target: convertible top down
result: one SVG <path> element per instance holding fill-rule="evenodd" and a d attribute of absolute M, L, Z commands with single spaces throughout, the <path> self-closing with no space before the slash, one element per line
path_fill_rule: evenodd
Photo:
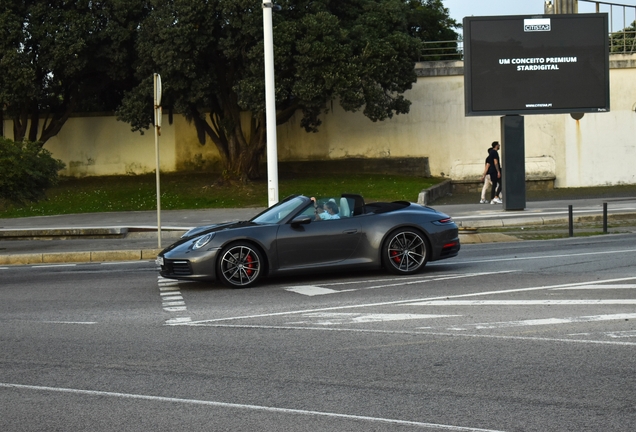
<path fill-rule="evenodd" d="M 218 280 L 231 287 L 250 287 L 266 276 L 350 268 L 384 268 L 389 272 L 400 275 L 410 275 L 422 270 L 427 262 L 456 256 L 460 249 L 457 226 L 448 215 L 425 206 L 405 201 L 366 203 L 360 195 L 344 194 L 338 198 L 315 199 L 301 195 L 291 195 L 248 221 L 229 222 L 193 228 L 182 236 L 180 240 L 163 250 L 158 256 L 162 276 L 167 278 L 193 280 Z"/>

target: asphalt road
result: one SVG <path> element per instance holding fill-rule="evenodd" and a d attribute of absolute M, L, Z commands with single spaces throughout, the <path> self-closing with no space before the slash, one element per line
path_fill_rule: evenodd
<path fill-rule="evenodd" d="M 421 275 L 402 279 L 383 273 L 329 274 L 268 280 L 260 287 L 243 290 L 160 279 L 152 262 L 0 267 L 0 431 L 175 431 L 417 431 L 632 431 L 636 429 L 636 234 L 465 246 L 457 258 L 430 264 Z"/>

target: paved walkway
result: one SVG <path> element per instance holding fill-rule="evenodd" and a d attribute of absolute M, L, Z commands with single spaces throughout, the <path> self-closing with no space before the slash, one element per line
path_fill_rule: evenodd
<path fill-rule="evenodd" d="M 175 241 L 184 231 L 195 226 L 234 220 L 248 220 L 263 208 L 241 209 L 175 210 L 161 212 L 162 237 L 160 242 L 157 235 L 157 212 L 121 212 L 66 215 L 9 219 L 0 219 L 0 265 L 133 260 L 153 260 L 160 250 Z M 432 206 L 452 217 L 460 227 L 460 239 L 462 244 L 511 241 L 518 241 L 515 237 L 499 233 L 480 233 L 478 229 L 488 227 L 505 227 L 568 223 L 568 206 L 572 204 L 574 223 L 592 220 L 602 220 L 603 203 L 607 201 L 608 219 L 621 218 L 636 218 L 636 198 L 580 199 L 565 201 L 546 201 L 528 202 L 525 211 L 504 211 L 501 205 L 479 204 L 463 204 Z"/>

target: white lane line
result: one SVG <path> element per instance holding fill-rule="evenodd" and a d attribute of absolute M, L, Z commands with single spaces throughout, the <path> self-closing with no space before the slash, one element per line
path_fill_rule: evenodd
<path fill-rule="evenodd" d="M 361 288 L 356 288 L 344 290 L 333 290 L 329 288 L 324 288 L 316 286 L 301 286 L 285 288 L 286 291 L 294 292 L 300 294 L 310 296 L 321 295 L 350 292 L 393 287 L 447 280 L 482 276 L 486 275 L 510 273 L 517 270 L 511 270 L 509 271 L 485 272 L 457 275 L 449 275 L 438 277 L 431 276 L 424 278 L 418 278 L 415 280 L 405 281 L 405 279 L 399 278 L 383 279 L 368 281 L 363 281 L 323 284 L 326 286 L 332 286 L 357 283 L 356 284 L 372 282 L 378 281 L 382 282 L 393 281 L 400 281 L 396 283 L 384 284 Z"/>
<path fill-rule="evenodd" d="M 497 257 L 496 262 L 515 261 L 521 261 L 545 259 L 566 258 L 572 257 L 605 255 L 608 254 L 622 254 L 636 252 L 636 249 L 628 249 L 624 250 L 595 252 L 571 254 L 546 255 L 531 257 L 498 258 Z M 441 262 L 434 262 L 429 265 L 441 266 L 465 264 L 478 263 L 493 263 L 493 259 L 480 259 L 478 260 L 470 260 L 464 261 L 450 260 L 445 260 Z"/>
<path fill-rule="evenodd" d="M 581 344 L 602 345 L 610 345 L 636 347 L 636 342 L 624 342 L 614 341 L 592 340 L 522 336 L 481 334 L 459 333 L 411 330 L 409 331 L 384 330 L 361 328 L 318 327 L 304 326 L 285 326 L 263 325 L 243 325 L 231 324 L 195 323 L 194 326 L 201 327 L 229 328 L 240 329 L 262 329 L 273 330 L 296 331 L 304 330 L 309 331 L 329 331 L 340 332 L 363 333 L 410 335 L 419 335 L 449 337 L 472 338 L 498 339 L 505 340 L 516 340 L 536 342 L 552 342 Z"/>
<path fill-rule="evenodd" d="M 188 317 L 178 317 L 180 318 L 175 318 L 167 320 L 165 324 L 168 325 L 176 324 L 179 323 L 190 322 L 192 318 Z"/>
<path fill-rule="evenodd" d="M 409 285 L 439 281 L 458 279 L 473 277 L 483 276 L 487 275 L 498 274 L 511 273 L 517 270 L 510 270 L 508 271 L 486 272 L 464 274 L 466 275 L 457 275 L 437 277 L 429 279 L 423 280 L 418 280 L 406 282 L 399 282 L 392 284 L 385 284 L 362 288 L 349 290 L 350 291 L 367 290 Z"/>
<path fill-rule="evenodd" d="M 410 303 L 404 306 L 524 306 L 547 305 L 631 305 L 636 304 L 636 299 L 612 299 L 608 300 L 438 300 L 415 302 Z"/>
<path fill-rule="evenodd" d="M 172 307 L 164 307 L 163 309 L 167 312 L 180 312 L 185 311 L 187 310 L 186 306 L 176 306 Z"/>
<path fill-rule="evenodd" d="M 172 301 L 168 302 L 163 302 L 162 305 L 164 308 L 165 310 L 165 307 L 180 306 L 185 306 L 185 302 L 181 301 Z"/>
<path fill-rule="evenodd" d="M 76 264 L 38 264 L 40 265 L 35 265 L 31 267 L 34 268 L 43 268 L 62 267 L 74 267 L 78 265 Z"/>
<path fill-rule="evenodd" d="M 583 316 L 576 317 L 560 318 L 534 319 L 503 322 L 486 323 L 464 324 L 463 327 L 454 328 L 451 330 L 484 329 L 493 329 L 530 326 L 552 325 L 563 324 L 582 323 L 608 321 L 636 319 L 636 314 L 609 314 L 605 315 Z"/>
<path fill-rule="evenodd" d="M 176 300 L 183 300 L 183 297 L 181 297 L 181 292 L 178 292 L 174 291 L 176 292 L 164 293 L 160 293 L 159 295 L 161 296 L 161 300 L 165 301 Z"/>
<path fill-rule="evenodd" d="M 327 412 L 254 405 L 190 399 L 112 392 L 53 387 L 0 383 L 0 387 L 12 389 L 16 389 L 63 393 L 75 394 L 91 396 L 110 397 L 126 399 L 173 403 L 192 405 L 209 406 L 221 408 L 257 411 L 282 414 L 298 415 L 316 417 L 323 417 L 348 420 L 352 420 L 395 425 L 411 426 L 429 429 L 442 429 L 451 431 L 482 432 L 504 432 L 497 430 L 468 427 L 394 419 Z"/>
<path fill-rule="evenodd" d="M 342 282 L 326 283 L 320 285 L 327 286 L 335 286 L 357 284 L 368 283 L 385 282 L 400 281 L 416 279 L 421 280 L 425 280 L 430 279 L 436 277 L 432 275 L 423 275 L 421 276 L 403 276 L 392 278 L 369 279 L 367 280 L 357 280 Z M 460 274 L 448 274 L 445 276 L 460 276 Z"/>
<path fill-rule="evenodd" d="M 289 322 L 288 325 L 304 324 L 315 325 L 330 325 L 353 324 L 379 322 L 427 319 L 432 319 L 452 317 L 457 317 L 462 315 L 415 314 L 378 314 L 350 313 L 336 313 L 320 312 L 318 313 L 310 313 L 302 315 L 303 318 L 308 318 L 312 321 L 307 321 Z M 315 321 L 315 319 L 325 319 L 322 321 Z"/>
<path fill-rule="evenodd" d="M 622 331 L 606 332 L 605 335 L 612 338 L 636 337 L 636 330 L 631 330 L 629 331 Z"/>
<path fill-rule="evenodd" d="M 84 325 L 90 325 L 99 324 L 96 322 L 83 322 L 63 321 L 36 321 L 36 322 L 52 324 L 65 324 Z"/>
<path fill-rule="evenodd" d="M 405 305 L 412 303 L 426 301 L 441 300 L 457 298 L 476 297 L 492 295 L 536 291 L 565 287 L 617 282 L 631 280 L 636 280 L 636 276 L 623 278 L 610 279 L 602 281 L 597 280 L 589 283 L 572 283 L 555 285 L 493 291 L 434 297 L 415 299 L 352 305 L 290 311 L 229 317 L 195 321 L 185 325 L 192 325 L 234 320 L 249 319 L 290 315 L 326 311 L 342 310 L 382 306 L 399 305 Z"/>
<path fill-rule="evenodd" d="M 161 293 L 161 295 L 167 294 L 171 294 L 177 291 L 180 291 L 180 288 L 177 286 L 166 286 L 168 287 L 162 286 L 160 284 L 160 288 L 159 289 Z"/>
<path fill-rule="evenodd" d="M 552 290 L 585 290 L 608 289 L 636 289 L 636 284 L 593 284 L 595 285 L 581 286 L 576 286 L 564 288 L 556 288 Z"/>

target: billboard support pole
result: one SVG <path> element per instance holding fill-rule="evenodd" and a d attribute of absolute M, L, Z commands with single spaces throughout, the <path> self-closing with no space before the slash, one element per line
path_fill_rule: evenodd
<path fill-rule="evenodd" d="M 525 161 L 525 138 L 524 117 L 517 115 L 508 115 L 500 117 L 502 154 L 501 156 L 502 176 L 502 184 L 503 206 L 504 210 L 524 210 L 526 206 Z"/>

